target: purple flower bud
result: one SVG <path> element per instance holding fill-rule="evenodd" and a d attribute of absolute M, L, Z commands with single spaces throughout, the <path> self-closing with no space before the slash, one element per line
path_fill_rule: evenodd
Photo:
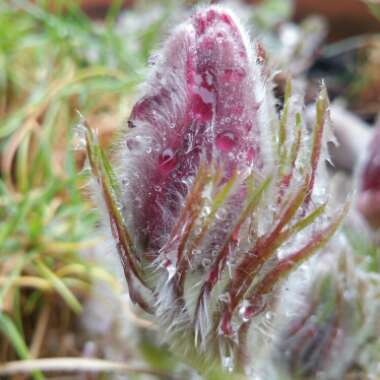
<path fill-rule="evenodd" d="M 144 235 L 143 239 L 147 247 L 159 248 L 166 231 L 170 231 L 183 203 L 183 199 L 188 191 L 188 185 L 194 178 L 202 157 L 209 163 L 214 162 L 223 168 L 223 181 L 228 181 L 236 170 L 244 171 L 253 165 L 257 167 L 261 165 L 259 138 L 259 131 L 257 127 L 257 102 L 254 96 L 253 83 L 256 80 L 250 56 L 252 52 L 240 29 L 228 11 L 216 7 L 197 11 L 188 22 L 176 28 L 164 46 L 161 57 L 147 83 L 146 95 L 139 100 L 133 108 L 129 121 L 130 126 L 136 127 L 127 137 L 130 146 L 133 140 L 142 135 L 148 135 L 152 140 L 151 147 L 140 155 L 140 161 L 137 167 L 139 178 L 133 185 L 133 192 L 142 197 L 142 206 L 135 213 L 138 232 Z"/>
<path fill-rule="evenodd" d="M 366 158 L 363 166 L 360 172 L 359 182 L 359 192 L 357 204 L 360 212 L 372 227 L 376 228 L 380 228 L 380 127 L 378 127 L 374 132 L 372 139 L 368 148 Z"/>
<path fill-rule="evenodd" d="M 379 316 L 379 302 L 370 294 L 378 287 L 379 277 L 371 282 L 366 277 L 355 257 L 348 247 L 340 243 L 334 246 L 342 251 L 334 252 L 334 256 L 326 252 L 324 257 L 325 263 L 319 263 L 320 269 L 312 282 L 304 300 L 280 337 L 274 354 L 276 362 L 282 363 L 283 368 L 288 372 L 289 378 L 304 379 L 322 378 L 327 379 L 350 378 L 349 374 L 359 367 L 363 372 L 363 378 L 370 378 L 369 374 L 372 360 L 375 364 L 378 356 L 378 337 L 376 324 Z M 376 357 L 366 356 L 360 357 L 360 353 L 365 351 L 370 352 Z"/>

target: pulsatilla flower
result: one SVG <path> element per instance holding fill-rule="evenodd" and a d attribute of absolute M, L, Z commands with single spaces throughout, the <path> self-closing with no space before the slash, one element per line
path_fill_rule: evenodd
<path fill-rule="evenodd" d="M 246 368 L 252 363 L 248 348 L 251 343 L 250 331 L 265 312 L 275 309 L 277 292 L 283 279 L 327 242 L 336 230 L 344 211 L 329 215 L 319 172 L 323 164 L 328 133 L 328 100 L 324 86 L 317 101 L 317 117 L 312 131 L 303 124 L 303 106 L 300 96 L 293 93 L 290 79 L 287 84 L 283 110 L 278 116 L 269 78 L 264 78 L 262 48 L 254 49 L 234 15 L 224 7 L 212 6 L 198 9 L 188 20 L 174 30 L 166 42 L 146 83 L 145 94 L 134 106 L 128 124 L 129 128 L 118 147 L 119 158 L 112 167 L 97 144 L 95 134 L 88 127 L 86 136 L 89 161 L 103 199 L 115 245 L 123 263 L 131 300 L 151 315 L 164 331 L 164 340 L 186 355 L 199 370 L 221 362 L 229 370 Z"/>
<path fill-rule="evenodd" d="M 359 184 L 358 205 L 358 209 L 370 225 L 374 228 L 380 228 L 380 127 L 377 127 L 371 140 L 365 160 L 359 174 Z"/>

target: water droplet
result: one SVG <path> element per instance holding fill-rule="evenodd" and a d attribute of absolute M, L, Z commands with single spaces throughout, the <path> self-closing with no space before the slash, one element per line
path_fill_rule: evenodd
<path fill-rule="evenodd" d="M 220 302 L 225 303 L 229 303 L 231 299 L 229 293 L 225 293 L 221 294 L 218 298 Z"/>
<path fill-rule="evenodd" d="M 221 220 L 225 219 L 227 215 L 227 211 L 224 209 L 219 209 L 216 214 L 216 218 L 220 220 Z"/>
<path fill-rule="evenodd" d="M 174 264 L 169 260 L 168 259 L 164 261 L 163 265 L 165 269 L 166 269 L 168 274 L 168 279 L 166 280 L 170 281 L 174 276 L 176 272 L 176 268 Z"/>
<path fill-rule="evenodd" d="M 204 208 L 203 206 L 202 212 L 202 216 L 206 217 L 206 216 L 210 215 L 211 211 L 211 207 L 207 206 L 205 206 Z"/>
<path fill-rule="evenodd" d="M 236 143 L 236 138 L 234 133 L 232 132 L 221 132 L 216 138 L 216 145 L 218 149 L 224 152 L 229 152 L 235 147 Z"/>
<path fill-rule="evenodd" d="M 244 152 L 241 152 L 236 156 L 238 161 L 243 161 L 245 157 L 245 156 Z"/>
<path fill-rule="evenodd" d="M 204 258 L 202 261 L 202 266 L 207 269 L 209 267 L 210 267 L 212 261 L 208 258 Z"/>
<path fill-rule="evenodd" d="M 250 319 L 251 314 L 250 313 L 249 307 L 251 306 L 249 302 L 250 301 L 244 300 L 241 305 L 239 309 L 239 316 L 243 322 L 248 322 Z"/>
<path fill-rule="evenodd" d="M 171 171 L 176 167 L 177 161 L 175 156 L 175 152 L 170 148 L 166 148 L 161 154 L 159 157 L 159 164 L 160 168 L 163 172 L 167 173 Z"/>
<path fill-rule="evenodd" d="M 229 372 L 231 373 L 233 370 L 233 360 L 231 356 L 224 356 L 222 359 L 222 363 L 224 368 Z"/>
<path fill-rule="evenodd" d="M 216 39 L 219 44 L 223 42 L 225 39 L 225 35 L 223 33 L 219 32 L 218 34 L 217 32 Z"/>
<path fill-rule="evenodd" d="M 265 318 L 267 321 L 271 321 L 273 318 L 273 313 L 270 311 L 269 311 L 265 313 Z"/>
<path fill-rule="evenodd" d="M 213 83 L 213 77 L 211 73 L 207 71 L 206 74 L 206 82 L 210 87 Z"/>

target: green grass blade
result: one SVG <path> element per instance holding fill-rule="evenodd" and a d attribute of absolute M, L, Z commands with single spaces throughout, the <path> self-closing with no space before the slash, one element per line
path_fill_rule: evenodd
<path fill-rule="evenodd" d="M 82 307 L 78 300 L 75 296 L 63 281 L 40 260 L 35 260 L 38 269 L 41 275 L 51 282 L 52 285 L 65 301 L 70 308 L 76 313 L 78 314 L 82 311 Z"/>
<path fill-rule="evenodd" d="M 0 329 L 2 332 L 9 340 L 20 358 L 25 360 L 31 358 L 28 347 L 10 317 L 0 311 Z M 44 380 L 44 376 L 39 372 L 35 371 L 33 374 L 33 378 L 36 380 Z"/>

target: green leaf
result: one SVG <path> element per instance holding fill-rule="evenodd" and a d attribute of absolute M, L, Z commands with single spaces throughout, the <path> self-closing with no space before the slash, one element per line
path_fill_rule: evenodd
<path fill-rule="evenodd" d="M 1 225 L 0 230 L 0 248 L 4 243 L 4 242 L 18 227 L 25 217 L 30 208 L 32 203 L 29 197 L 25 197 L 21 202 L 17 209 L 11 217 L 6 222 Z"/>

